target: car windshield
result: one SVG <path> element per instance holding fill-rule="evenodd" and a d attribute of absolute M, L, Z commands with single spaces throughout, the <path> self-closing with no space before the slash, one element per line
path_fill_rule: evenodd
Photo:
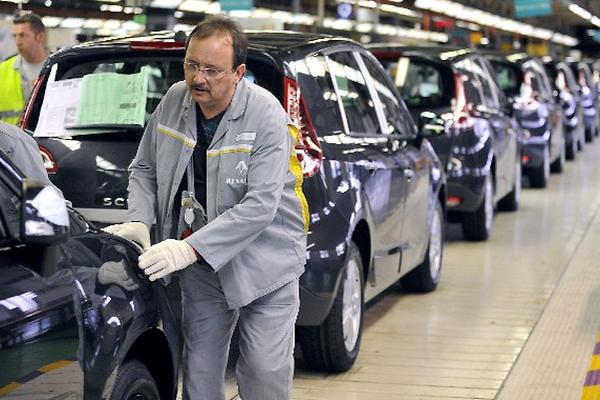
<path fill-rule="evenodd" d="M 399 90 L 408 107 L 438 107 L 443 106 L 448 97 L 445 91 L 444 83 L 441 74 L 434 66 L 411 59 L 407 57 L 401 57 L 396 61 L 382 61 L 385 68 Z"/>
<path fill-rule="evenodd" d="M 165 59 L 136 57 L 131 59 L 123 58 L 116 60 L 97 60 L 73 65 L 55 64 L 50 70 L 44 91 L 40 95 L 42 104 L 34 133 L 36 137 L 76 136 L 122 131 L 140 133 L 146 125 L 150 117 L 168 88 L 174 83 L 183 79 L 181 60 L 177 57 Z"/>

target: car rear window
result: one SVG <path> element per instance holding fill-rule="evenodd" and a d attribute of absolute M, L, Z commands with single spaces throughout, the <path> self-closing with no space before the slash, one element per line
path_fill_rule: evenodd
<path fill-rule="evenodd" d="M 33 134 L 38 137 L 76 136 L 112 132 L 130 132 L 141 133 L 152 113 L 169 87 L 174 83 L 184 78 L 180 59 L 151 57 L 120 57 L 116 59 L 93 60 L 80 63 L 56 64 L 51 68 L 44 90 L 39 93 L 35 103 L 42 105 Z"/>
<path fill-rule="evenodd" d="M 321 55 L 313 55 L 304 59 L 293 61 L 292 64 L 296 72 L 298 81 L 312 121 L 317 132 L 322 135 L 343 132 L 343 126 L 342 119 L 333 84 L 331 75 L 327 67 L 327 63 L 325 57 Z"/>
<path fill-rule="evenodd" d="M 184 79 L 182 59 L 175 55 L 171 57 L 121 57 L 113 59 L 100 59 L 77 63 L 72 60 L 68 63 L 55 64 L 48 75 L 47 81 L 36 97 L 32 119 L 26 128 L 33 131 L 36 137 L 77 137 L 81 139 L 106 134 L 141 135 L 152 114 L 171 85 Z M 270 64 L 248 58 L 246 78 L 264 87 L 281 100 L 281 74 L 274 73 L 274 69 Z"/>

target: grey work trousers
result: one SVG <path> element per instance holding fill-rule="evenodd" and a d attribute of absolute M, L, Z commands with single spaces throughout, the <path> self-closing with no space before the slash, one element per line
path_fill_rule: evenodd
<path fill-rule="evenodd" d="M 219 282 L 218 276 L 208 265 L 196 263 L 185 269 L 181 277 L 183 314 L 184 355 L 183 380 L 184 400 L 223 400 L 225 396 L 224 391 L 224 381 L 232 334 L 237 324 L 239 335 L 239 356 L 236 367 L 236 377 L 240 395 L 243 400 L 284 400 L 290 398 L 294 367 L 293 351 L 294 347 L 294 329 L 299 307 L 299 283 L 297 279 L 237 310 L 229 309 Z"/>

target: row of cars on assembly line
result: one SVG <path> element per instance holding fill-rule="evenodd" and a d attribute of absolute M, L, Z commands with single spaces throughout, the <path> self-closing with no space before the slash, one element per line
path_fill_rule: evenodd
<path fill-rule="evenodd" d="M 304 171 L 303 189 L 309 203 L 310 215 L 306 271 L 301 278 L 301 303 L 296 332 L 305 364 L 317 370 L 336 372 L 350 369 L 359 353 L 365 303 L 398 281 L 406 291 L 428 292 L 435 289 L 441 277 L 445 221 L 460 221 L 466 240 L 486 240 L 491 233 L 495 209 L 516 210 L 519 204 L 522 173 L 526 172 L 533 186 L 546 186 L 548 168 L 560 171 L 565 158 L 572 158 L 587 137 L 576 119 L 586 119 L 578 81 L 568 63 L 548 61 L 545 65 L 526 57 L 516 59 L 459 48 L 374 45 L 367 48 L 348 39 L 323 35 L 282 32 L 248 32 L 249 46 L 246 78 L 272 91 L 301 130 L 301 138 L 295 150 Z M 44 237 L 33 239 L 25 233 L 32 213 L 43 219 L 43 213 L 29 199 L 34 188 L 0 152 L 0 184 L 8 197 L 0 202 L 0 255 L 4 272 L 0 278 L 0 364 L 20 366 L 0 371 L 0 394 L 22 398 L 32 389 L 41 399 L 56 396 L 121 399 L 176 398 L 180 341 L 177 329 L 179 310 L 177 281 L 149 283 L 136 267 L 138 247 L 97 228 L 124 220 L 127 206 L 127 170 L 149 117 L 171 84 L 183 79 L 184 35 L 165 32 L 90 42 L 56 52 L 47 60 L 21 125 L 36 138 L 51 180 L 71 203 L 69 232 L 48 228 Z M 53 386 L 52 394 L 42 395 L 26 383 L 51 370 L 71 370 L 69 384 Z M 237 347 L 233 345 L 229 365 L 235 365 Z M 562 82 L 557 90 L 551 81 Z"/>

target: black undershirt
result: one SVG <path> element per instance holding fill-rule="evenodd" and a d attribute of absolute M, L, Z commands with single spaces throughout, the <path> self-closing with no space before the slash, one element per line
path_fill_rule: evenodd
<path fill-rule="evenodd" d="M 207 150 L 211 143 L 218 126 L 223 116 L 224 112 L 210 119 L 205 118 L 199 106 L 196 103 L 197 139 L 197 143 L 193 152 L 194 168 L 194 182 L 195 196 L 206 211 L 206 199 L 207 195 L 206 180 L 206 172 Z"/>
<path fill-rule="evenodd" d="M 205 118 L 199 106 L 195 105 L 196 118 L 197 142 L 193 152 L 194 180 L 194 196 L 206 211 L 206 199 L 207 195 L 206 178 L 206 172 L 207 150 L 213 138 L 217 128 L 225 112 L 225 111 L 210 119 Z M 181 206 L 181 194 L 183 190 L 187 190 L 187 172 L 182 180 L 174 202 L 174 217 L 178 218 Z"/>

